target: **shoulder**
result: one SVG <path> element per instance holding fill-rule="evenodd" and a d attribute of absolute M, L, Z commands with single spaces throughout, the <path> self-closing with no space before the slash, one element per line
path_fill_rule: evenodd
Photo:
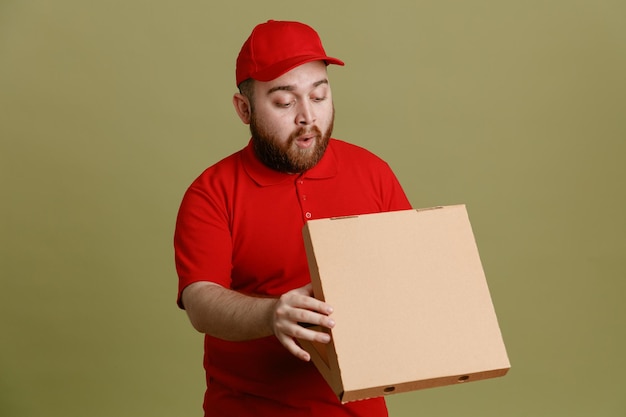
<path fill-rule="evenodd" d="M 373 166 L 388 167 L 387 163 L 383 159 L 366 148 L 338 139 L 331 139 L 329 146 L 341 164 L 353 164 L 361 166 Z"/>
<path fill-rule="evenodd" d="M 218 161 L 206 168 L 192 180 L 183 194 L 181 205 L 181 211 L 209 206 L 214 207 L 222 207 L 226 204 L 239 176 L 238 172 L 242 172 L 241 163 L 241 157 L 242 149 Z"/>
<path fill-rule="evenodd" d="M 329 144 L 332 148 L 340 152 L 375 155 L 372 152 L 363 147 L 335 138 L 331 138 Z"/>
<path fill-rule="evenodd" d="M 242 170 L 242 155 L 245 149 L 244 148 L 227 156 L 204 169 L 195 179 L 192 183 L 191 187 L 203 185 L 210 183 L 228 181 L 232 181 L 236 176 L 237 171 Z"/>

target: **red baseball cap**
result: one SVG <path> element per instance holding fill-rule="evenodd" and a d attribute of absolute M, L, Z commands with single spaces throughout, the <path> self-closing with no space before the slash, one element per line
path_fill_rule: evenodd
<path fill-rule="evenodd" d="M 315 30 L 309 26 L 299 22 L 270 20 L 256 26 L 249 37 L 243 45 L 236 62 L 236 81 L 237 85 L 250 78 L 260 81 L 270 81 L 298 66 L 308 62 L 322 60 L 329 64 L 345 65 L 343 61 L 326 55 L 319 36 Z"/>

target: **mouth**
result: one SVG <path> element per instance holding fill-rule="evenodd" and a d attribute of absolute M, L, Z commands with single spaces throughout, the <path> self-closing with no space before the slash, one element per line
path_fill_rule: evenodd
<path fill-rule="evenodd" d="M 311 134 L 307 134 L 297 137 L 295 140 L 296 145 L 301 149 L 306 149 L 311 147 L 315 143 L 317 135 L 314 133 L 309 133 Z"/>

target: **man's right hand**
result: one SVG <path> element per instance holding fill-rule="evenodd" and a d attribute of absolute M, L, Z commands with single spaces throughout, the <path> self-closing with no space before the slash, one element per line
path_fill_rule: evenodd
<path fill-rule="evenodd" d="M 284 347 L 295 356 L 305 361 L 310 361 L 310 355 L 296 343 L 295 338 L 316 342 L 327 343 L 331 340 L 328 333 L 314 330 L 301 325 L 303 323 L 321 326 L 332 330 L 336 323 L 329 317 L 333 310 L 331 306 L 313 297 L 312 284 L 303 287 L 289 291 L 281 296 L 276 302 L 274 307 L 271 321 L 274 334 Z"/>

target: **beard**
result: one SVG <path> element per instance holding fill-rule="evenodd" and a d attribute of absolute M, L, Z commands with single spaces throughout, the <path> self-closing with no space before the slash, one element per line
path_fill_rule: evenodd
<path fill-rule="evenodd" d="M 316 126 L 298 128 L 291 134 L 286 142 L 282 143 L 262 125 L 258 122 L 255 113 L 251 114 L 250 126 L 253 148 L 255 153 L 262 163 L 270 168 L 280 172 L 293 174 L 297 173 L 301 173 L 314 167 L 322 158 L 328 145 L 330 137 L 332 133 L 334 122 L 334 110 L 328 127 L 324 133 Z M 295 142 L 298 137 L 307 134 L 314 134 L 315 138 L 310 140 L 316 141 L 310 147 L 303 149 L 298 147 Z"/>

